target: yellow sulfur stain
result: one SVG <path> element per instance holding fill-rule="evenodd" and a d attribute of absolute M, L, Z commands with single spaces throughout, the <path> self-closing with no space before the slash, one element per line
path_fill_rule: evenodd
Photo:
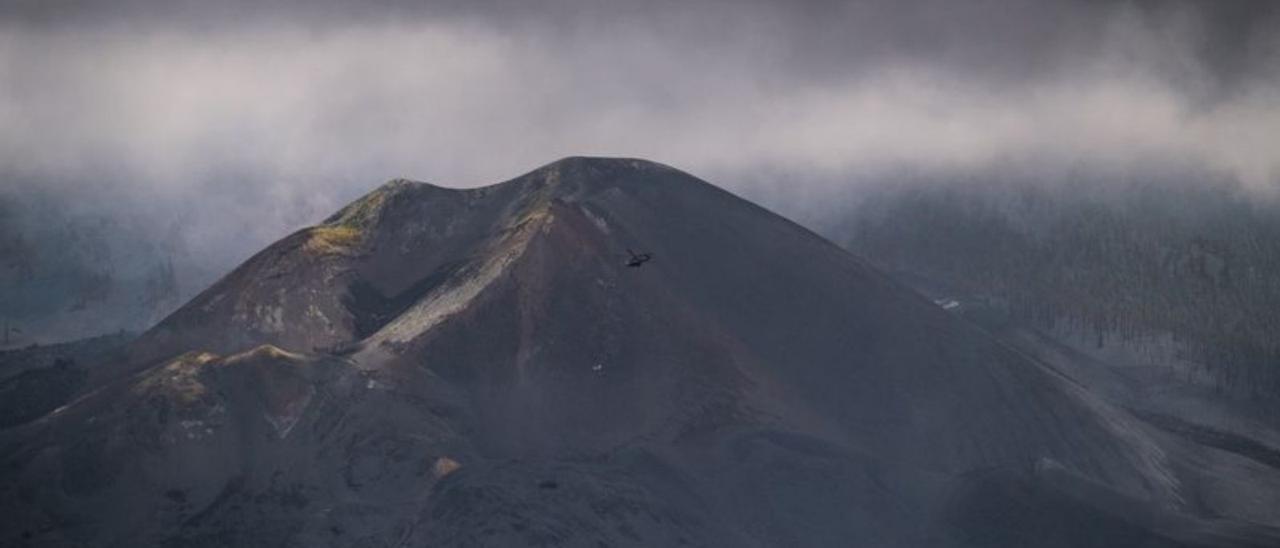
<path fill-rule="evenodd" d="M 218 359 L 217 355 L 207 352 L 198 352 L 194 351 L 183 354 L 161 368 L 151 373 L 137 385 L 137 390 L 145 392 L 152 391 L 161 391 L 171 396 L 178 405 L 191 406 L 200 401 L 208 393 L 205 385 L 200 381 L 199 376 L 202 367 Z"/>
<path fill-rule="evenodd" d="M 317 255 L 325 255 L 344 254 L 348 253 L 361 242 L 363 235 L 359 229 L 351 226 L 343 225 L 325 225 L 312 228 L 308 231 L 308 237 L 303 246 L 307 252 Z"/>

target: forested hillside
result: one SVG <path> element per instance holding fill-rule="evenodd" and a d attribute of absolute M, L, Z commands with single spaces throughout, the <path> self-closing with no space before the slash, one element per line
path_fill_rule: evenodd
<path fill-rule="evenodd" d="M 1189 364 L 1192 373 L 1206 373 L 1218 387 L 1244 397 L 1280 394 L 1280 207 L 1266 197 L 1225 185 L 1149 182 L 1078 182 L 1067 185 L 999 182 L 888 185 L 865 195 L 835 232 L 850 249 L 932 293 L 993 299 L 1015 320 L 1069 334 L 1096 347 L 1126 345 L 1151 361 Z"/>
<path fill-rule="evenodd" d="M 183 243 L 179 225 L 153 227 L 141 222 L 89 211 L 69 211 L 45 195 L 21 195 L 0 190 L 0 331 L 0 348 L 22 347 L 34 343 L 45 344 L 126 330 L 143 330 L 175 308 L 185 296 L 179 279 L 184 273 L 189 277 L 210 277 L 193 273 L 192 260 Z"/>

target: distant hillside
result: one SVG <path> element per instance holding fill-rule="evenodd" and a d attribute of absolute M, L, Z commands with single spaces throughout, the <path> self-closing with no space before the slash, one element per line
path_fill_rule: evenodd
<path fill-rule="evenodd" d="M 193 283 L 204 283 L 195 278 L 177 226 L 152 227 L 105 212 L 68 212 L 65 202 L 35 193 L 27 194 L 0 192 L 0 330 L 9 329 L 8 337 L 0 331 L 0 349 L 72 340 L 124 330 L 142 331 L 169 313 L 190 296 Z"/>
<path fill-rule="evenodd" d="M 1059 185 L 988 182 L 887 185 L 865 195 L 832 233 L 851 250 L 937 296 L 968 296 L 995 303 L 1014 320 L 1027 322 L 1093 349 L 1183 368 L 1186 375 L 1208 375 L 1218 387 L 1243 397 L 1276 397 L 1280 388 L 1280 205 L 1220 184 L 1082 181 Z"/>
<path fill-rule="evenodd" d="M 0 350 L 0 430 L 36 419 L 69 402 L 87 388 L 89 373 L 96 365 L 122 358 L 121 351 L 136 336 L 132 333 L 121 332 L 114 334 L 47 346 L 31 345 L 20 349 Z"/>

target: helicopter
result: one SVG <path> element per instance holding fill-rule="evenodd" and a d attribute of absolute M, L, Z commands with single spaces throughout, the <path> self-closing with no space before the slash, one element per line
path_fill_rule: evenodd
<path fill-rule="evenodd" d="M 651 253 L 637 253 L 628 248 L 627 251 L 630 255 L 630 259 L 626 263 L 626 267 L 639 267 L 653 258 Z"/>

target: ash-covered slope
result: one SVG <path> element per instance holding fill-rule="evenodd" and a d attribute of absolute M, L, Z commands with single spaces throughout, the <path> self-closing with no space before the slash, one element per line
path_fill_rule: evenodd
<path fill-rule="evenodd" d="M 1267 546 L 1273 530 L 1244 523 L 1198 496 L 1202 478 L 1165 438 L 1084 391 L 1077 383 L 1007 348 L 801 227 L 672 168 L 638 160 L 570 158 L 501 184 L 474 190 L 450 190 L 404 180 L 387 184 L 317 226 L 291 235 L 251 259 L 134 343 L 131 359 L 102 370 L 99 389 L 51 415 L 3 434 L 5 515 L 0 541 L 55 544 L 324 545 L 1113 546 Z M 654 260 L 629 268 L 627 249 L 652 253 Z"/>

